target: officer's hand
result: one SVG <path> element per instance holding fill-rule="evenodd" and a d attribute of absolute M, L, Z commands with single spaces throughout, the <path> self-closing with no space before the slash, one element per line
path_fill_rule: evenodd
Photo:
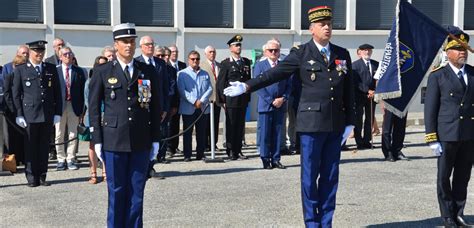
<path fill-rule="evenodd" d="M 234 81 L 236 82 L 230 82 L 230 86 L 224 89 L 224 93 L 226 96 L 235 97 L 245 93 L 247 89 L 247 85 L 245 83 L 238 81 Z"/>
<path fill-rule="evenodd" d="M 152 145 L 152 150 L 150 154 L 150 161 L 151 161 L 155 160 L 159 151 L 159 142 L 153 142 Z"/>
<path fill-rule="evenodd" d="M 27 126 L 26 120 L 25 120 L 23 116 L 17 116 L 15 120 L 16 124 L 23 128 L 26 128 Z"/>
<path fill-rule="evenodd" d="M 354 125 L 347 125 L 345 128 L 344 132 L 342 136 L 341 146 L 342 145 L 345 143 L 353 129 L 354 129 Z"/>
<path fill-rule="evenodd" d="M 53 124 L 56 124 L 60 122 L 61 118 L 62 117 L 58 115 L 54 115 Z"/>
<path fill-rule="evenodd" d="M 102 152 L 102 144 L 100 143 L 96 144 L 95 143 L 94 148 L 95 152 L 99 160 L 103 163 Z"/>
<path fill-rule="evenodd" d="M 442 152 L 443 152 L 441 144 L 438 142 L 433 142 L 429 144 L 429 145 L 432 150 L 434 155 L 437 156 L 441 156 Z"/>

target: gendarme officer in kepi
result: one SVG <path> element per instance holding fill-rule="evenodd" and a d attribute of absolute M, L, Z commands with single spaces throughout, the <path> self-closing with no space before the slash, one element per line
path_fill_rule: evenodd
<path fill-rule="evenodd" d="M 108 206 L 107 227 L 142 227 L 143 203 L 144 191 L 149 162 L 155 158 L 158 152 L 159 146 L 161 114 L 159 83 L 159 78 L 153 66 L 134 60 L 136 45 L 136 32 L 134 24 L 126 23 L 114 26 L 113 30 L 114 46 L 117 51 L 115 60 L 99 66 L 93 69 L 93 75 L 90 82 L 89 107 L 92 141 L 98 157 L 104 161 L 107 174 L 108 198 Z M 103 114 L 101 109 L 103 104 Z"/>
<path fill-rule="evenodd" d="M 458 28 L 453 26 L 449 28 L 451 34 L 455 35 L 459 41 L 449 38 L 445 50 L 449 63 L 433 71 L 428 79 L 425 102 L 424 118 L 426 131 L 425 140 L 438 158 L 437 163 L 438 168 L 437 177 L 437 193 L 440 210 L 444 225 L 448 227 L 469 226 L 464 216 L 464 209 L 466 204 L 468 183 L 470 179 L 474 156 L 474 68 L 467 64 L 468 55 L 467 51 L 469 36 Z"/>
<path fill-rule="evenodd" d="M 309 29 L 313 38 L 307 43 L 293 48 L 288 56 L 275 67 L 244 83 L 240 82 L 231 82 L 231 87 L 224 89 L 224 94 L 231 96 L 236 96 L 246 92 L 252 92 L 281 80 L 287 79 L 294 73 L 298 74 L 302 84 L 302 93 L 298 109 L 296 130 L 300 133 L 301 143 L 301 182 L 304 219 L 306 227 L 331 227 L 336 204 L 336 195 L 338 183 L 340 155 L 342 141 L 353 129 L 355 114 L 351 62 L 350 55 L 346 49 L 330 43 L 332 31 L 332 9 L 326 6 L 321 6 L 309 10 L 308 14 L 311 24 Z"/>
<path fill-rule="evenodd" d="M 221 63 L 221 67 L 217 81 L 217 89 L 219 102 L 222 104 L 225 109 L 226 119 L 226 151 L 228 156 L 233 160 L 242 159 L 246 159 L 247 157 L 243 155 L 241 150 L 244 131 L 246 109 L 250 100 L 250 94 L 245 94 L 236 97 L 232 97 L 224 95 L 223 90 L 233 82 L 245 82 L 251 78 L 251 61 L 245 57 L 241 57 L 241 48 L 243 37 L 240 35 L 236 35 L 227 42 L 231 55 L 229 58 L 224 59 Z"/>
<path fill-rule="evenodd" d="M 43 62 L 46 41 L 41 40 L 27 43 L 30 49 L 28 63 L 17 66 L 14 71 L 12 92 L 14 105 L 16 114 L 16 124 L 25 129 L 25 172 L 29 187 L 46 186 L 51 185 L 46 180 L 48 164 L 48 157 L 50 140 L 50 136 L 53 129 L 53 124 L 59 122 L 62 111 L 62 99 L 56 66 L 52 64 Z"/>

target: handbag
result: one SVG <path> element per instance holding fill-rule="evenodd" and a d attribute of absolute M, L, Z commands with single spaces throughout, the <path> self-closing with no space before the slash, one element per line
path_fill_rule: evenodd
<path fill-rule="evenodd" d="M 89 128 L 85 126 L 83 120 L 85 118 L 81 118 L 81 120 L 77 127 L 77 129 L 78 139 L 81 141 L 89 141 L 91 140 L 91 136 Z M 86 111 L 86 107 L 84 107 L 84 109 L 82 117 L 84 117 L 84 115 Z"/>
<path fill-rule="evenodd" d="M 17 168 L 15 154 L 9 154 L 11 155 L 6 154 L 2 161 L 2 169 L 6 171 L 11 171 L 9 172 L 15 173 L 17 172 Z"/>

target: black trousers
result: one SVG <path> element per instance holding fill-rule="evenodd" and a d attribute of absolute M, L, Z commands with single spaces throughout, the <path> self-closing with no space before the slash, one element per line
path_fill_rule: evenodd
<path fill-rule="evenodd" d="M 176 113 L 176 114 L 172 116 L 169 125 L 169 136 L 172 136 L 178 134 L 180 129 L 180 114 Z M 179 137 L 177 137 L 168 141 L 168 146 L 171 151 L 176 152 L 176 150 L 178 147 L 179 141 Z"/>
<path fill-rule="evenodd" d="M 11 154 L 15 154 L 15 158 L 18 164 L 20 162 L 24 163 L 24 135 L 23 137 L 24 131 L 20 132 L 21 128 L 15 124 L 15 116 L 10 113 L 5 113 L 3 120 L 3 134 L 4 142 L 3 146 L 4 150 L 4 153 Z"/>
<path fill-rule="evenodd" d="M 357 146 L 361 146 L 369 144 L 372 138 L 372 126 L 371 122 L 375 111 L 375 102 L 371 99 L 369 100 L 365 94 L 359 94 L 356 100 L 356 109 L 354 135 Z M 363 135 L 361 134 L 363 129 Z M 363 118 L 365 114 L 365 119 Z"/>
<path fill-rule="evenodd" d="M 385 109 L 383 122 L 382 132 L 382 151 L 386 159 L 390 155 L 394 157 L 394 158 L 398 157 L 399 153 L 402 149 L 405 136 L 406 128 L 407 114 L 403 119 L 397 116 L 391 112 Z"/>
<path fill-rule="evenodd" d="M 441 215 L 443 217 L 454 217 L 458 215 L 463 215 L 464 208 L 466 203 L 468 182 L 469 182 L 474 158 L 474 141 L 463 141 L 459 142 L 441 142 L 443 152 L 438 159 L 437 186 L 438 203 L 439 203 Z M 450 179 L 452 173 L 452 182 Z"/>
<path fill-rule="evenodd" d="M 219 131 L 219 122 L 220 118 L 221 108 L 220 106 L 214 105 L 214 131 L 215 143 L 217 146 Z M 207 128 L 206 136 L 207 138 L 207 146 L 210 148 L 211 145 L 210 128 L 211 127 Z"/>
<path fill-rule="evenodd" d="M 48 165 L 48 158 L 50 139 L 50 135 L 53 128 L 53 123 L 28 123 L 27 127 L 25 128 L 26 132 L 25 139 L 25 172 L 28 183 L 38 183 L 40 179 L 45 181 Z"/>
<path fill-rule="evenodd" d="M 226 111 L 226 151 L 228 155 L 237 158 L 241 152 L 243 135 L 244 129 L 245 120 L 246 108 L 227 108 Z"/>

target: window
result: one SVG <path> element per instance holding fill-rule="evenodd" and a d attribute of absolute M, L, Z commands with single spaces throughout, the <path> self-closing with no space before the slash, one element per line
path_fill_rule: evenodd
<path fill-rule="evenodd" d="M 420 11 L 442 26 L 447 26 L 453 24 L 454 10 L 454 5 L 453 0 L 412 0 L 412 5 Z M 466 3 L 471 1 L 465 1 Z"/>
<path fill-rule="evenodd" d="M 124 23 L 129 22 L 134 23 L 138 26 L 153 26 L 172 27 L 174 22 L 173 19 L 173 11 L 174 9 L 173 4 L 173 0 L 121 0 L 121 22 Z"/>
<path fill-rule="evenodd" d="M 222 27 L 229 28 L 233 27 L 233 0 L 185 0 L 185 27 Z"/>
<path fill-rule="evenodd" d="M 89 24 L 106 25 L 110 25 L 110 0 L 82 0 L 78 1 L 62 0 L 55 0 L 54 4 L 55 24 Z"/>
<path fill-rule="evenodd" d="M 390 30 L 395 16 L 395 12 L 397 0 L 357 0 L 356 9 L 356 29 L 365 30 L 378 29 L 380 30 L 385 29 Z"/>
<path fill-rule="evenodd" d="M 8 0 L 1 1 L 0 14 L 0 22 L 22 22 L 39 23 L 43 23 L 43 9 L 42 0 L 16 0 L 14 1 Z"/>
<path fill-rule="evenodd" d="M 269 29 L 271 28 L 290 29 L 290 0 L 257 0 L 259 1 L 251 0 L 244 0 L 244 28 L 265 28 Z"/>
<path fill-rule="evenodd" d="M 301 29 L 305 30 L 308 29 L 310 24 L 308 20 L 308 10 L 315 7 L 325 5 L 331 7 L 333 15 L 333 29 L 345 29 L 346 13 L 346 0 L 325 0 L 311 1 L 307 1 L 303 0 L 301 10 Z"/>
<path fill-rule="evenodd" d="M 474 16 L 473 18 L 474 12 L 474 1 L 470 0 L 471 1 L 465 1 L 464 4 L 465 4 L 464 9 L 465 9 L 464 16 L 464 29 L 467 30 L 474 30 Z"/>

